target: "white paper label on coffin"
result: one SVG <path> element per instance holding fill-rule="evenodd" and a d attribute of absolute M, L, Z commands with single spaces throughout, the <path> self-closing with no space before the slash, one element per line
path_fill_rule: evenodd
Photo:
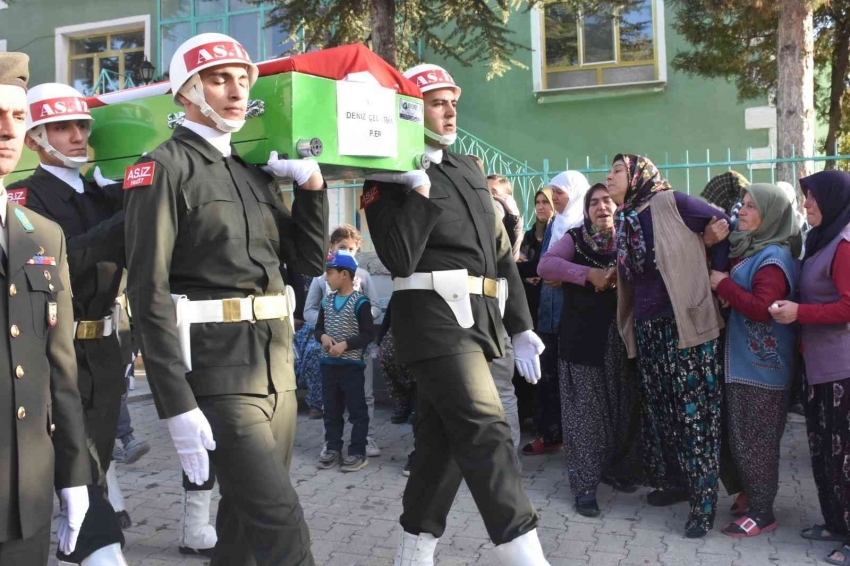
<path fill-rule="evenodd" d="M 373 157 L 397 157 L 397 128 L 395 91 L 377 85 L 357 82 L 337 81 L 337 107 L 338 151 L 339 155 Z"/>

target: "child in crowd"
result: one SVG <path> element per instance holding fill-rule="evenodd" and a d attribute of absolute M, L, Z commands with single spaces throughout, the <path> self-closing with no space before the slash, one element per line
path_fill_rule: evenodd
<path fill-rule="evenodd" d="M 309 408 L 310 418 L 323 419 L 322 406 L 321 376 L 319 371 L 320 345 L 311 338 L 302 341 L 307 343 L 304 349 L 305 355 L 300 365 L 300 377 L 306 381 L 308 390 L 306 401 Z M 313 334 L 322 302 L 330 294 L 325 275 L 312 279 L 304 307 L 304 320 L 311 335 Z M 344 250 L 355 256 L 360 250 L 362 238 L 360 232 L 351 224 L 343 224 L 332 231 L 330 238 L 330 253 Z M 377 290 L 368 271 L 358 267 L 354 279 L 354 290 L 363 293 L 370 301 L 373 321 L 380 317 L 381 311 Z M 367 380 L 365 391 L 370 421 L 366 452 L 368 457 L 378 457 L 382 453 L 374 439 L 374 395 L 371 381 Z"/>
<path fill-rule="evenodd" d="M 318 464 L 319 468 L 328 469 L 340 463 L 343 445 L 344 409 L 348 409 L 352 430 L 347 457 L 342 461 L 341 472 L 355 472 L 368 465 L 366 451 L 369 417 L 365 394 L 365 357 L 367 348 L 374 337 L 371 303 L 363 293 L 354 290 L 354 281 L 358 263 L 348 250 L 340 250 L 329 255 L 326 264 L 326 281 L 332 292 L 322 301 L 316 325 L 315 337 L 320 342 L 325 353 L 320 361 L 322 381 L 326 449 L 321 454 Z"/>

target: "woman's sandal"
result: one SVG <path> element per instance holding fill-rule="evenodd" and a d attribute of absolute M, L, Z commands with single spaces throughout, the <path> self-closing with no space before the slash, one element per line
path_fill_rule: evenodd
<path fill-rule="evenodd" d="M 748 499 L 746 493 L 742 492 L 736 498 L 731 509 L 731 513 L 733 517 L 740 517 L 746 515 L 749 510 L 749 506 Z"/>
<path fill-rule="evenodd" d="M 805 529 L 800 532 L 801 537 L 808 540 L 830 542 L 843 542 L 845 536 L 842 534 L 831 533 L 825 525 L 815 525 L 810 528 Z"/>
<path fill-rule="evenodd" d="M 746 538 L 758 536 L 758 535 L 776 530 L 778 525 L 775 520 L 769 524 L 759 526 L 759 521 L 753 519 L 745 515 L 723 528 L 722 533 L 733 538 Z"/>
<path fill-rule="evenodd" d="M 841 566 L 850 566 L 850 548 L 846 545 L 845 545 L 833 550 L 825 559 L 827 563 L 836 565 Z M 833 558 L 836 553 L 842 553 L 842 559 Z"/>

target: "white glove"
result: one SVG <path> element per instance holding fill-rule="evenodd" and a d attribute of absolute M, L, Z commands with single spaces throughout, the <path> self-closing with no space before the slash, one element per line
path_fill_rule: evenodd
<path fill-rule="evenodd" d="M 425 170 L 414 170 L 403 173 L 374 173 L 367 176 L 366 180 L 399 184 L 404 185 L 412 189 L 419 187 L 425 187 L 430 188 L 431 184 L 430 178 Z"/>
<path fill-rule="evenodd" d="M 99 167 L 100 166 L 96 166 L 94 172 L 93 177 L 98 186 L 102 188 L 108 185 L 114 184 L 116 181 L 111 180 L 104 177 L 103 176 Z"/>
<path fill-rule="evenodd" d="M 533 385 L 537 383 L 541 376 L 541 370 L 539 357 L 546 348 L 540 339 L 533 331 L 528 330 L 512 336 L 512 341 L 515 357 L 515 364 L 521 376 L 525 378 L 527 382 Z"/>
<path fill-rule="evenodd" d="M 298 185 L 305 185 L 314 172 L 320 172 L 319 164 L 313 159 L 279 159 L 277 151 L 271 151 L 267 166 L 261 168 L 265 171 L 277 177 L 293 179 Z"/>
<path fill-rule="evenodd" d="M 209 456 L 207 451 L 215 450 L 216 446 L 210 424 L 200 409 L 196 408 L 189 411 L 167 419 L 168 428 L 181 462 L 183 468 L 190 482 L 201 486 L 209 479 Z"/>
<path fill-rule="evenodd" d="M 89 507 L 88 486 L 77 486 L 79 487 L 64 488 L 60 490 L 60 515 L 57 533 L 60 551 L 68 556 L 74 552 L 81 527 Z"/>

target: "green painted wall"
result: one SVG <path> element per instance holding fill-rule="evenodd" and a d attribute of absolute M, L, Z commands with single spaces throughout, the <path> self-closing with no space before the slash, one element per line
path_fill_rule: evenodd
<path fill-rule="evenodd" d="M 150 15 L 151 25 L 151 61 L 156 61 L 156 39 L 157 35 L 156 22 L 157 17 L 156 0 L 110 0 L 106 1 L 78 0 L 12 0 L 12 4 L 6 9 L 0 11 L 0 39 L 7 40 L 7 51 L 23 51 L 31 57 L 31 84 L 36 84 L 55 81 L 55 28 L 122 18 L 131 16 Z"/>
<path fill-rule="evenodd" d="M 745 159 L 747 147 L 768 146 L 768 130 L 749 131 L 744 128 L 745 107 L 764 105 L 766 101 L 754 100 L 742 105 L 737 103 L 735 86 L 720 80 L 702 80 L 674 72 L 669 62 L 685 44 L 669 25 L 675 16 L 668 8 L 665 19 L 668 68 L 667 86 L 664 92 L 621 98 L 539 104 L 533 92 L 530 14 L 514 13 L 509 24 L 516 33 L 514 39 L 529 46 L 529 50 L 517 52 L 514 57 L 530 68 L 511 70 L 502 77 L 487 82 L 485 66 L 466 68 L 450 61 L 443 62 L 463 90 L 459 105 L 459 126 L 535 168 L 541 168 L 543 158 L 549 158 L 551 170 L 562 171 L 568 158 L 571 168 L 585 168 L 586 156 L 591 156 L 591 167 L 602 167 L 605 155 L 611 157 L 620 152 L 646 153 L 659 165 L 664 162 L 665 151 L 669 153 L 670 163 L 684 163 L 686 150 L 690 151 L 690 161 L 704 162 L 706 149 L 710 150 L 713 160 L 726 159 L 726 148 L 732 148 L 733 159 Z M 704 185 L 705 169 L 691 174 L 691 187 Z M 670 173 L 671 181 L 684 182 L 684 173 Z"/>

